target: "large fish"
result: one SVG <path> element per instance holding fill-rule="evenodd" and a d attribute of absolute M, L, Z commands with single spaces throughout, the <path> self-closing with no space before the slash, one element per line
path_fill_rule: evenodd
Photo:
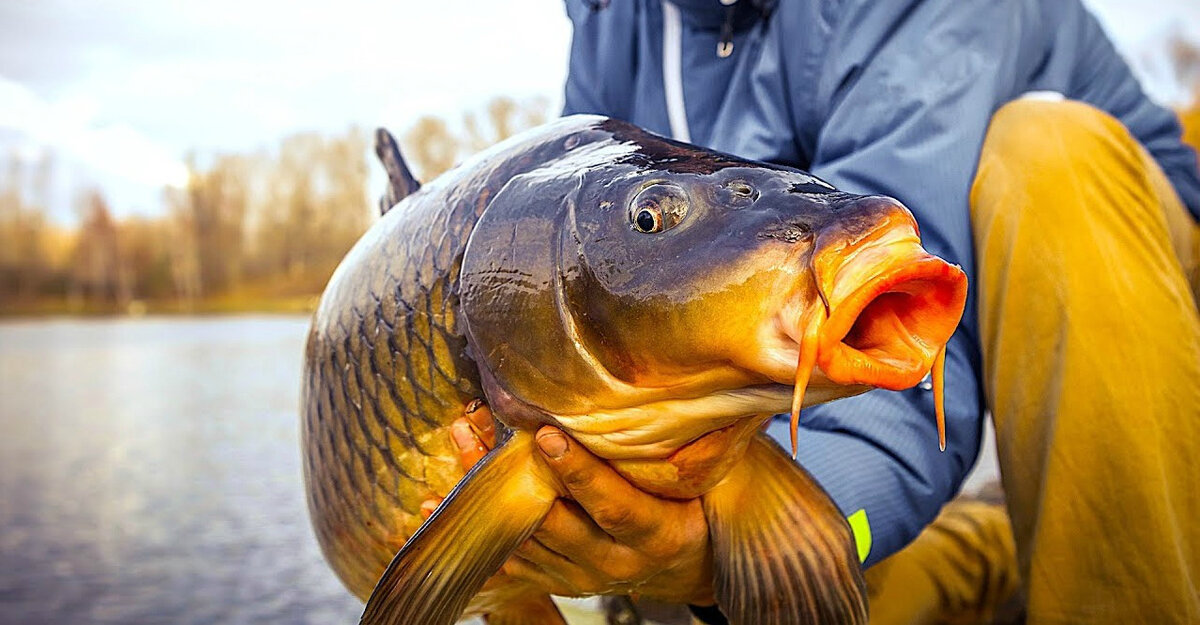
<path fill-rule="evenodd" d="M 967 286 L 961 270 L 923 251 L 912 215 L 893 199 L 846 194 L 799 170 L 742 159 L 661 138 L 623 122 L 591 115 L 568 117 L 500 143 L 420 189 L 387 134 L 381 131 L 379 151 L 393 180 L 385 206 L 398 202 L 350 251 L 325 290 L 309 335 L 303 399 L 304 464 L 312 519 L 325 555 L 349 589 L 368 600 L 363 623 L 449 624 L 465 614 L 484 614 L 494 623 L 562 622 L 543 591 L 520 582 L 483 584 L 537 527 L 557 497 L 566 495 L 533 449 L 533 432 L 544 423 L 561 428 L 643 490 L 671 499 L 701 497 L 713 544 L 715 596 L 732 623 L 860 623 L 866 618 L 863 584 L 849 526 L 817 484 L 760 430 L 771 415 L 876 388 L 902 389 L 917 384 L 931 369 L 940 388 L 944 346 L 961 316 Z M 475 398 L 484 398 L 511 434 L 463 478 L 447 428 Z M 422 524 L 421 502 L 447 496 L 431 517 Z"/>

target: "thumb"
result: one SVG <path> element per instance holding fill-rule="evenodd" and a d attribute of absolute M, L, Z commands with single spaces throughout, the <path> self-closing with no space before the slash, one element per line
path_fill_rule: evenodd
<path fill-rule="evenodd" d="M 653 515 L 656 499 L 633 486 L 605 461 L 597 457 L 556 428 L 545 426 L 537 432 L 536 441 L 543 456 L 571 498 L 583 508 L 598 526 L 611 536 L 629 544 L 635 544 L 652 534 L 657 522 Z"/>

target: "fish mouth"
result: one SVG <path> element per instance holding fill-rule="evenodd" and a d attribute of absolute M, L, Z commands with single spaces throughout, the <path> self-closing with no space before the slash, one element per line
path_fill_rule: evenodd
<path fill-rule="evenodd" d="M 957 327 L 965 303 L 966 279 L 961 269 L 925 252 L 916 244 L 911 247 L 892 244 L 888 264 L 881 266 L 873 263 L 866 267 L 849 266 L 838 273 L 860 274 L 869 272 L 869 277 L 845 276 L 862 285 L 831 306 L 829 317 L 822 325 L 816 363 L 831 382 L 843 385 L 861 384 L 893 390 L 902 390 L 916 385 L 930 372 L 936 358 Z"/>
<path fill-rule="evenodd" d="M 827 243 L 813 250 L 810 266 L 813 287 L 797 292 L 779 311 L 774 325 L 780 332 L 774 349 L 768 350 L 772 381 L 792 381 L 797 368 L 815 370 L 814 382 L 902 390 L 918 384 L 930 370 L 938 354 L 958 326 L 965 304 L 967 287 L 966 276 L 959 267 L 927 252 L 921 245 L 914 221 L 910 219 L 892 221 L 856 241 Z"/>
<path fill-rule="evenodd" d="M 890 214 L 879 221 L 877 227 L 846 236 L 816 240 L 810 260 L 810 273 L 822 306 L 813 306 L 814 297 L 801 297 L 781 312 L 781 321 L 797 345 L 791 424 L 793 458 L 797 450 L 797 428 L 809 381 L 817 370 L 827 383 L 858 392 L 873 387 L 899 391 L 916 385 L 928 374 L 932 376 L 939 447 L 945 450 L 944 378 L 945 347 L 960 320 L 965 305 L 967 285 L 962 269 L 926 252 L 921 245 L 915 220 L 900 205 L 892 205 Z"/>

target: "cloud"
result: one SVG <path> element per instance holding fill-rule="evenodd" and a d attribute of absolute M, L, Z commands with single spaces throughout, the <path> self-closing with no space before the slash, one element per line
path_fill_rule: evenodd
<path fill-rule="evenodd" d="M 559 97 L 565 75 L 569 28 L 561 0 L 448 0 L 442 3 L 380 3 L 369 0 L 301 4 L 279 0 L 213 0 L 207 3 L 148 3 L 132 0 L 80 3 L 67 0 L 0 3 L 0 158 L 12 151 L 35 158 L 49 148 L 61 153 L 58 163 L 87 170 L 67 187 L 99 186 L 108 193 L 116 210 L 158 208 L 163 184 L 178 184 L 185 173 L 180 158 L 193 150 L 203 157 L 216 152 L 248 152 L 273 145 L 288 134 L 304 131 L 339 133 L 354 125 L 369 128 L 386 125 L 400 132 L 426 113 L 453 119 L 498 95 Z M 69 207 L 57 206 L 56 215 L 71 215 Z"/>
<path fill-rule="evenodd" d="M 126 182 L 160 189 L 165 186 L 181 186 L 187 182 L 187 167 L 168 149 L 123 122 L 99 123 L 95 117 L 100 104 L 93 98 L 79 97 L 48 102 L 40 98 L 27 87 L 0 76 L 0 128 L 5 129 L 7 135 L 16 137 L 15 151 L 24 159 L 47 150 L 76 163 L 104 178 L 117 177 Z"/>

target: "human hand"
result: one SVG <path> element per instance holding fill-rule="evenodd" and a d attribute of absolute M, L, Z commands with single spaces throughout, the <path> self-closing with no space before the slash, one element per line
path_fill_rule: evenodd
<path fill-rule="evenodd" d="M 604 594 L 635 594 L 669 602 L 713 605 L 712 556 L 707 525 L 699 499 L 680 501 L 663 499 L 637 489 L 606 463 L 556 428 L 546 426 L 537 433 L 538 446 L 545 462 L 572 498 L 556 501 L 540 527 L 502 567 L 501 575 L 534 583 L 554 595 L 573 596 Z M 494 445 L 495 435 L 491 412 L 484 406 L 477 406 L 453 424 L 450 430 L 465 469 L 469 469 Z M 423 507 L 430 515 L 438 502 L 431 499 Z"/>
<path fill-rule="evenodd" d="M 490 410 L 482 400 L 476 398 L 464 408 L 464 417 L 455 420 L 451 425 L 450 432 L 452 441 L 459 452 L 459 459 L 465 474 L 495 446 L 495 422 Z M 424 501 L 420 507 L 420 512 L 423 519 L 428 519 L 445 498 L 435 497 Z"/>

